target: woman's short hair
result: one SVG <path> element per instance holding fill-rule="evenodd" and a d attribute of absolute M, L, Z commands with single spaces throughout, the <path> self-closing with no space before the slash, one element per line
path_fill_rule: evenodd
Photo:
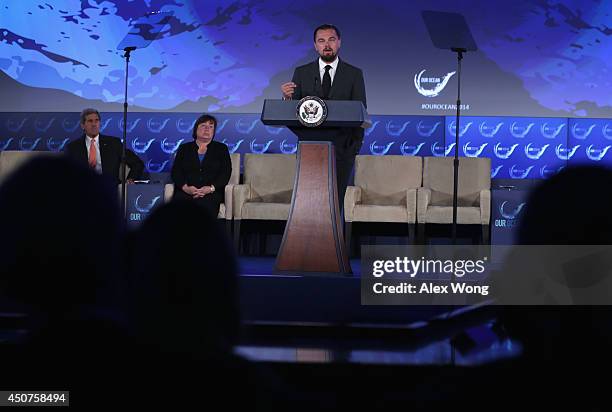
<path fill-rule="evenodd" d="M 207 114 L 202 114 L 196 121 L 193 128 L 192 135 L 194 141 L 197 137 L 197 130 L 200 124 L 210 122 L 212 122 L 214 127 L 215 132 L 216 132 L 217 120 L 214 116 Z M 214 139 L 214 135 L 213 133 L 213 137 Z"/>

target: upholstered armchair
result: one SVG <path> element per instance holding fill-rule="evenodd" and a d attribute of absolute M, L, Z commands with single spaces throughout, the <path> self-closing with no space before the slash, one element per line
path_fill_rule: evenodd
<path fill-rule="evenodd" d="M 238 251 L 240 237 L 240 225 L 242 220 L 287 220 L 290 208 L 296 169 L 296 156 L 292 154 L 246 154 L 244 160 L 243 184 L 234 187 L 233 200 L 234 232 L 234 245 Z"/>
<path fill-rule="evenodd" d="M 491 160 L 487 158 L 479 158 L 459 157 L 457 224 L 470 224 L 482 226 L 482 238 L 485 244 L 489 242 L 489 229 L 491 213 Z M 417 196 L 418 201 L 417 216 L 420 234 L 424 234 L 425 224 L 452 224 L 453 188 L 453 157 L 425 157 L 423 169 L 423 187 L 419 189 Z"/>
<path fill-rule="evenodd" d="M 417 189 L 421 186 L 422 170 L 422 158 L 413 156 L 388 155 L 384 156 L 360 155 L 356 156 L 354 186 L 348 186 L 344 201 L 345 225 L 345 233 L 347 248 L 350 247 L 352 227 L 352 222 L 391 222 L 407 224 L 408 238 L 414 238 L 414 230 L 417 214 Z"/>

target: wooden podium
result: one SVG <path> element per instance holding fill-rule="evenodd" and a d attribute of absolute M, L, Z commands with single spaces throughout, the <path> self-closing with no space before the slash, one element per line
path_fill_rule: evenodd
<path fill-rule="evenodd" d="M 305 127 L 296 119 L 298 101 L 265 100 L 261 121 L 267 125 L 286 125 L 298 136 L 297 166 L 290 211 L 274 270 L 279 273 L 325 273 L 348 274 L 352 273 L 345 245 L 339 205 L 337 186 L 334 145 L 329 141 L 337 132 L 339 127 L 367 127 L 371 124 L 361 101 L 326 101 L 328 112 L 327 118 L 319 127 Z"/>

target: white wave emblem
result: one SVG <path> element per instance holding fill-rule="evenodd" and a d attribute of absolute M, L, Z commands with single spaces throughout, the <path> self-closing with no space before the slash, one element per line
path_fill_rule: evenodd
<path fill-rule="evenodd" d="M 433 89 L 425 89 L 422 85 L 422 76 L 426 71 L 425 69 L 415 75 L 414 80 L 414 84 L 419 94 L 430 98 L 438 96 L 444 89 L 451 78 L 456 73 L 455 71 L 447 73 L 442 80 L 438 81 Z"/>

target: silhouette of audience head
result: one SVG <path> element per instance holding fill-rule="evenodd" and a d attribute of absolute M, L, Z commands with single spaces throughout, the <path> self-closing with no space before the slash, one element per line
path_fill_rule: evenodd
<path fill-rule="evenodd" d="M 604 167 L 596 166 L 576 166 L 565 168 L 557 174 L 542 182 L 530 195 L 522 214 L 518 231 L 518 243 L 530 245 L 608 245 L 612 240 L 612 181 L 612 170 Z"/>
<path fill-rule="evenodd" d="M 7 300 L 19 306 L 34 318 L 41 317 L 41 325 L 48 325 L 56 321 L 65 325 L 71 319 L 92 316 L 94 312 L 108 312 L 118 301 L 120 294 L 120 254 L 123 229 L 118 208 L 117 190 L 101 177 L 85 167 L 65 157 L 37 157 L 24 165 L 8 178 L 0 188 L 0 216 L 3 235 L 0 239 L 0 294 Z"/>
<path fill-rule="evenodd" d="M 236 264 L 234 256 L 224 233 L 212 217 L 204 210 L 191 202 L 171 202 L 155 210 L 143 224 L 136 236 L 136 244 L 133 262 L 131 294 L 136 323 L 141 337 L 159 344 L 159 349 L 170 352 L 228 352 L 234 344 L 238 334 L 240 323 L 238 306 Z"/>

